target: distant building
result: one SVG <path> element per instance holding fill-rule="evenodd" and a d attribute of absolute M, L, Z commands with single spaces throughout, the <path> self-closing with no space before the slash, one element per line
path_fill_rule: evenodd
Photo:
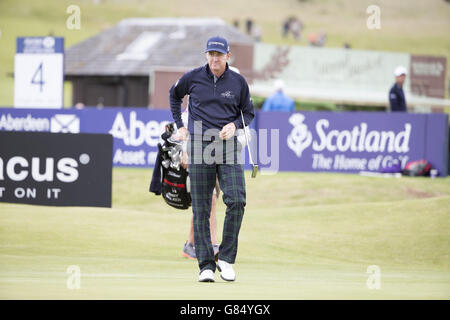
<path fill-rule="evenodd" d="M 204 48 L 207 40 L 210 36 L 220 35 L 226 38 L 230 44 L 232 55 L 231 64 L 240 69 L 242 74 L 251 73 L 253 62 L 253 39 L 220 19 L 210 18 L 132 18 L 123 20 L 115 26 L 67 49 L 65 57 L 65 78 L 73 84 L 72 105 L 82 103 L 87 106 L 116 106 L 168 108 L 168 90 L 180 75 L 191 68 L 205 64 Z"/>

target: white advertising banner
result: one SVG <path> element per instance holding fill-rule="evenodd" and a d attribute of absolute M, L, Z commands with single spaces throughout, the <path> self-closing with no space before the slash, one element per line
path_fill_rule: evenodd
<path fill-rule="evenodd" d="M 410 61 L 410 55 L 405 53 L 396 53 L 347 49 L 289 46 L 278 46 L 269 44 L 257 43 L 254 48 L 254 68 L 255 72 L 252 78 L 252 88 L 254 92 L 270 94 L 273 89 L 274 79 L 282 79 L 285 84 L 285 92 L 297 98 L 324 99 L 366 103 L 386 103 L 389 90 L 395 80 L 393 72 L 396 66 L 402 65 L 409 71 Z M 410 92 L 410 85 L 408 77 L 404 87 L 406 95 Z"/>

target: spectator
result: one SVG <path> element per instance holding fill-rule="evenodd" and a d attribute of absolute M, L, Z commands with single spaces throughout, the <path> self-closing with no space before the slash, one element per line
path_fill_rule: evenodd
<path fill-rule="evenodd" d="M 282 34 L 283 38 L 286 38 L 288 36 L 290 29 L 291 19 L 293 18 L 289 18 L 285 20 L 282 26 Z"/>
<path fill-rule="evenodd" d="M 318 36 L 316 44 L 316 46 L 323 47 L 325 45 L 326 41 L 326 33 L 322 31 L 321 31 Z"/>
<path fill-rule="evenodd" d="M 286 111 L 291 112 L 295 111 L 295 104 L 293 99 L 284 94 L 283 89 L 284 89 L 284 85 L 283 81 L 279 79 L 275 81 L 274 85 L 276 92 L 271 96 L 266 99 L 262 107 L 262 111 Z"/>
<path fill-rule="evenodd" d="M 97 102 L 98 100 L 97 107 L 98 109 L 102 109 L 104 106 L 104 97 L 98 97 Z"/>
<path fill-rule="evenodd" d="M 220 188 L 218 180 L 216 178 L 216 184 L 213 193 L 211 203 L 211 209 L 209 221 L 210 227 L 211 242 L 213 246 L 214 255 L 218 254 L 219 250 L 219 244 L 217 244 L 217 239 L 216 232 L 217 228 L 216 209 L 216 202 L 219 197 L 220 193 Z M 182 254 L 185 257 L 192 260 L 196 260 L 193 218 L 192 216 L 190 223 L 190 228 L 188 238 L 183 247 Z M 188 160 L 187 145 L 187 141 L 183 141 L 183 148 L 181 165 L 184 169 L 188 170 Z M 189 126 L 188 125 L 188 106 L 182 114 L 182 120 L 185 127 Z M 175 139 L 182 140 L 178 133 L 175 135 Z"/>
<path fill-rule="evenodd" d="M 315 46 L 316 44 L 317 39 L 318 37 L 316 33 L 309 33 L 308 37 L 308 41 L 311 46 Z"/>
<path fill-rule="evenodd" d="M 300 40 L 302 28 L 303 26 L 301 22 L 298 18 L 293 18 L 290 24 L 290 29 L 292 33 L 295 40 L 298 41 Z"/>
<path fill-rule="evenodd" d="M 390 111 L 395 112 L 399 111 L 400 112 L 406 112 L 407 110 L 406 102 L 404 93 L 403 89 L 403 85 L 405 81 L 407 73 L 406 68 L 402 66 L 398 66 L 394 71 L 395 79 L 395 83 L 391 88 L 389 94 Z"/>
<path fill-rule="evenodd" d="M 84 109 L 85 105 L 83 104 L 85 103 L 79 102 L 75 104 L 75 108 L 79 110 Z"/>
<path fill-rule="evenodd" d="M 326 36 L 325 32 L 322 31 L 318 33 L 310 33 L 308 36 L 308 40 L 310 45 L 313 46 L 317 46 L 321 47 L 325 45 L 326 40 Z"/>
<path fill-rule="evenodd" d="M 299 41 L 301 36 L 301 32 L 303 28 L 303 25 L 301 21 L 296 17 L 289 17 L 283 22 L 282 29 L 282 34 L 283 38 L 285 38 L 291 33 L 296 41 Z"/>
<path fill-rule="evenodd" d="M 261 28 L 257 25 L 254 25 L 252 30 L 252 34 L 251 35 L 253 39 L 257 42 L 260 42 L 262 39 L 262 32 Z"/>
<path fill-rule="evenodd" d="M 250 35 L 252 34 L 253 24 L 253 20 L 249 18 L 246 21 L 246 32 L 249 36 Z"/>

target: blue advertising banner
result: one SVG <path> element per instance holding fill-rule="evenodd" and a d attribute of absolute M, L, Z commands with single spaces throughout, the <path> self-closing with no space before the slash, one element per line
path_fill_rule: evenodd
<path fill-rule="evenodd" d="M 167 110 L 148 110 L 135 108 L 106 108 L 102 109 L 88 108 L 80 110 L 72 109 L 62 110 L 40 109 L 21 109 L 1 108 L 0 113 L 0 130 L 64 133 L 109 133 L 114 137 L 113 166 L 131 166 L 144 167 L 153 166 L 156 159 L 158 142 L 166 124 L 171 122 L 171 113 Z"/>
<path fill-rule="evenodd" d="M 118 166 L 133 166 L 144 167 L 153 166 L 155 162 L 158 150 L 156 145 L 161 141 L 160 137 L 164 130 L 165 125 L 172 121 L 171 113 L 167 110 L 151 110 L 120 108 L 110 108 L 101 110 L 91 109 L 84 110 L 79 114 L 82 118 L 80 132 L 103 133 L 110 133 L 114 138 L 113 165 Z"/>
<path fill-rule="evenodd" d="M 64 53 L 64 38 L 60 37 L 54 37 L 49 36 L 45 37 L 18 37 L 16 40 L 16 53 L 23 53 L 27 54 L 31 53 L 36 54 L 45 54 L 60 53 Z"/>
<path fill-rule="evenodd" d="M 448 171 L 448 114 L 421 114 L 369 112 L 256 112 L 255 118 L 251 125 L 251 139 L 250 144 L 253 160 L 258 163 L 262 171 L 267 173 L 282 171 L 338 172 L 355 173 L 363 171 L 379 172 L 397 165 L 404 167 L 407 162 L 422 159 L 428 160 L 438 171 L 440 176 L 446 176 Z M 113 154 L 113 166 L 153 167 L 158 153 L 157 145 L 166 124 L 173 121 L 170 110 L 152 110 L 136 108 L 96 108 L 52 110 L 48 109 L 24 109 L 0 108 L 0 130 L 66 133 L 109 133 L 114 137 Z M 242 158 L 248 169 L 248 152 L 246 148 Z"/>
<path fill-rule="evenodd" d="M 395 165 L 405 166 L 407 162 L 414 160 L 425 159 L 431 162 L 441 175 L 447 175 L 448 140 L 448 116 L 444 114 L 417 114 L 395 113 L 353 112 L 334 113 L 330 112 L 315 112 L 293 113 L 264 112 L 258 114 L 257 125 L 260 136 L 266 129 L 265 135 L 278 138 L 273 139 L 267 138 L 266 152 L 259 143 L 258 160 L 261 168 L 270 170 L 291 171 L 344 172 L 354 173 L 364 171 L 380 172 L 387 171 Z"/>

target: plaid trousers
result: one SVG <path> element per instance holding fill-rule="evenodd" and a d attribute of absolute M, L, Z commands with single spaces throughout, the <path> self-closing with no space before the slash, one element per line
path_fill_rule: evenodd
<path fill-rule="evenodd" d="M 215 271 L 216 267 L 213 248 L 211 242 L 209 221 L 213 191 L 216 183 L 216 175 L 218 178 L 220 187 L 223 193 L 223 200 L 227 208 L 225 214 L 222 239 L 219 249 L 219 258 L 229 263 L 234 263 L 236 258 L 238 245 L 238 237 L 244 213 L 246 202 L 245 179 L 242 164 L 238 164 L 241 148 L 236 136 L 226 141 L 218 140 L 212 141 L 196 141 L 191 138 L 188 149 L 189 157 L 189 174 L 191 185 L 191 192 L 193 215 L 195 249 L 200 272 L 206 269 Z"/>

